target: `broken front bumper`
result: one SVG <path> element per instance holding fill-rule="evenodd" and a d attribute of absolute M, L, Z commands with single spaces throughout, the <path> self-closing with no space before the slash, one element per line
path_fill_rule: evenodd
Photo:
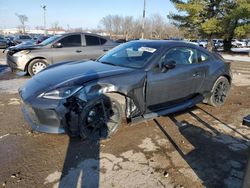
<path fill-rule="evenodd" d="M 59 134 L 61 133 L 65 133 L 65 131 L 64 127 L 61 123 L 59 118 L 55 110 L 51 109 L 44 109 L 32 108 L 31 106 L 23 104 L 22 111 L 26 120 L 32 129 L 32 130 L 40 132 L 51 133 Z"/>
<path fill-rule="evenodd" d="M 66 133 L 70 135 L 75 136 L 79 135 L 79 123 L 80 119 L 79 117 L 86 104 L 86 102 L 80 99 L 78 95 L 66 99 L 56 100 L 38 98 L 34 98 L 31 100 L 23 100 L 22 94 L 20 92 L 21 99 L 23 104 L 22 111 L 26 120 L 32 129 L 33 130 L 39 132 L 59 134 L 62 133 Z"/>

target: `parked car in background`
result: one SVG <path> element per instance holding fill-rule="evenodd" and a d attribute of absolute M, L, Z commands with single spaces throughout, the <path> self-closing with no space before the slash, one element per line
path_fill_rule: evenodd
<path fill-rule="evenodd" d="M 117 39 L 116 42 L 119 43 L 123 43 L 127 42 L 126 39 Z"/>
<path fill-rule="evenodd" d="M 171 37 L 163 40 L 178 40 L 176 41 L 184 40 L 182 38 L 176 37 Z"/>
<path fill-rule="evenodd" d="M 231 43 L 233 47 L 239 48 L 246 47 L 247 47 L 247 42 L 242 40 L 232 39 Z"/>
<path fill-rule="evenodd" d="M 250 39 L 246 39 L 247 45 L 247 47 L 250 47 Z"/>
<path fill-rule="evenodd" d="M 206 48 L 207 46 L 207 40 L 206 40 L 193 39 L 189 40 L 189 42 L 198 46 L 202 46 L 200 47 Z"/>
<path fill-rule="evenodd" d="M 213 45 L 215 48 L 216 49 L 223 48 L 224 43 L 223 40 L 224 39 L 212 39 L 213 43 Z"/>
<path fill-rule="evenodd" d="M 246 46 L 246 47 L 250 47 L 250 39 L 241 39 L 242 42 L 245 42 Z"/>
<path fill-rule="evenodd" d="M 14 70 L 19 70 L 24 71 L 28 73 L 32 76 L 51 64 L 66 61 L 72 61 L 84 59 L 97 58 L 102 55 L 107 51 L 119 44 L 106 38 L 99 35 L 86 33 L 66 33 L 68 34 L 56 35 L 51 37 L 45 40 L 41 43 L 37 45 L 23 46 L 19 46 L 10 48 L 7 53 L 7 62 L 10 67 Z"/>
<path fill-rule="evenodd" d="M 207 48 L 208 42 L 208 40 L 206 39 L 200 39 L 199 41 L 198 39 L 199 46 L 204 47 L 202 48 Z"/>
<path fill-rule="evenodd" d="M 53 35 L 42 35 L 38 36 L 36 40 L 36 44 L 39 44 L 45 40 L 52 36 Z"/>
<path fill-rule="evenodd" d="M 199 46 L 199 44 L 198 40 L 194 39 L 190 39 L 192 40 L 188 40 L 188 42 L 193 44 Z"/>
<path fill-rule="evenodd" d="M 13 41 L 15 44 L 19 44 L 23 42 L 32 41 L 33 41 L 32 37 L 31 37 L 28 35 L 15 35 Z"/>
<path fill-rule="evenodd" d="M 7 40 L 7 47 L 14 46 L 17 44 L 14 42 L 14 36 L 12 35 L 8 35 L 5 37 Z"/>
<path fill-rule="evenodd" d="M 49 67 L 39 73 L 29 80 L 19 91 L 21 98 L 24 103 L 23 113 L 30 126 L 36 131 L 51 133 L 61 133 L 66 132 L 70 135 L 79 135 L 85 139 L 90 138 L 108 137 L 116 132 L 120 125 L 122 118 L 129 120 L 140 117 L 146 119 L 175 112 L 189 108 L 200 102 L 206 102 L 214 106 L 220 106 L 225 103 L 231 83 L 231 73 L 230 68 L 219 55 L 211 53 L 203 48 L 186 42 L 170 41 L 160 41 L 140 40 L 124 43 L 113 49 L 95 61 L 74 61 L 64 64 L 56 64 Z"/>
<path fill-rule="evenodd" d="M 0 35 L 0 48 L 4 48 L 4 49 L 8 46 L 8 42 L 6 38 L 4 37 L 6 36 Z"/>

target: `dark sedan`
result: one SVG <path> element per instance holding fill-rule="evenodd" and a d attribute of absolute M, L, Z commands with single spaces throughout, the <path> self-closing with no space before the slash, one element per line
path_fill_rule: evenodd
<path fill-rule="evenodd" d="M 215 106 L 223 105 L 227 97 L 231 82 L 231 73 L 230 68 L 218 54 L 212 54 L 205 49 L 195 45 L 188 43 L 176 41 L 145 41 L 134 41 L 123 44 L 110 51 L 96 61 L 75 61 L 52 65 L 30 79 L 20 91 L 20 95 L 24 103 L 23 112 L 26 119 L 29 123 L 33 130 L 50 133 L 64 133 L 65 131 L 70 135 L 79 135 L 84 138 L 103 137 L 111 136 L 119 127 L 121 123 L 121 119 L 126 118 L 129 122 L 135 118 L 150 118 L 171 113 L 191 107 L 200 102 L 205 102 Z"/>

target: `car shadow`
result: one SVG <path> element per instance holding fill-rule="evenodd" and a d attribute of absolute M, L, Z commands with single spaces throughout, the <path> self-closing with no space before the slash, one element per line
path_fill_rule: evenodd
<path fill-rule="evenodd" d="M 99 187 L 99 182 L 100 160 L 100 140 L 82 140 L 78 138 L 70 138 L 62 171 L 58 188 L 64 188 L 73 187 L 71 188 L 80 187 Z"/>
<path fill-rule="evenodd" d="M 192 119 L 201 124 L 201 126 L 191 123 L 191 120 L 178 121 L 177 116 L 181 113 L 169 115 L 171 120 L 178 128 L 182 136 L 192 145 L 194 149 L 185 154 L 174 139 L 157 119 L 154 120 L 156 124 L 175 148 L 181 156 L 188 164 L 200 179 L 205 187 L 241 187 L 243 182 L 244 174 L 248 157 L 249 145 L 249 138 L 241 134 L 241 133 L 215 116 L 200 108 L 196 107 L 184 112 L 190 115 Z M 209 118 L 215 119 L 220 122 L 226 127 L 231 129 L 231 133 L 234 133 L 238 135 L 237 137 L 226 134 L 218 130 L 201 115 L 193 113 L 194 108 L 199 110 L 209 116 Z"/>
<path fill-rule="evenodd" d="M 111 102 L 107 96 L 103 95 L 102 94 L 101 98 L 99 94 L 96 101 L 99 106 L 100 111 L 95 111 L 96 116 L 93 116 L 90 124 L 95 125 L 99 125 L 91 127 L 88 127 L 88 131 L 86 132 L 87 127 L 83 128 L 86 123 L 90 121 L 88 115 L 91 114 L 93 115 L 93 109 L 91 108 L 89 103 L 84 104 L 85 106 L 78 109 L 77 110 L 74 102 L 72 107 L 68 107 L 69 112 L 65 114 L 69 127 L 71 122 L 78 125 L 78 133 L 79 131 L 81 136 L 89 134 L 89 136 L 84 139 L 80 138 L 80 136 L 72 133 L 72 131 L 66 128 L 69 134 L 69 142 L 66 154 L 58 187 L 61 188 L 69 188 L 82 187 L 86 188 L 99 187 L 100 177 L 100 141 L 104 139 L 108 138 L 108 124 L 104 123 L 100 124 L 100 119 L 98 118 L 102 112 L 104 113 L 101 117 L 107 122 L 111 116 L 107 116 L 107 113 L 103 112 L 104 104 L 111 107 Z M 92 75 L 97 73 L 92 70 L 86 74 Z M 72 114 L 76 114 L 77 118 L 73 118 Z M 103 129 L 98 129 L 100 125 Z M 77 97 L 77 101 L 81 100 Z M 78 105 L 83 103 L 77 103 Z"/>

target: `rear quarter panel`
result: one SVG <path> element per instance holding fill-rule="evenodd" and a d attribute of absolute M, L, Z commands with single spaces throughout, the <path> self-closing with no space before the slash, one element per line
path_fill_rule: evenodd
<path fill-rule="evenodd" d="M 214 84 L 217 79 L 221 76 L 225 76 L 225 77 L 229 78 L 229 82 L 231 83 L 231 79 L 232 77 L 231 73 L 230 66 L 227 65 L 224 61 L 220 59 L 215 58 L 211 61 L 206 63 L 204 63 L 208 65 L 207 75 L 206 75 L 203 86 L 205 88 L 203 88 L 205 92 L 211 92 Z"/>

